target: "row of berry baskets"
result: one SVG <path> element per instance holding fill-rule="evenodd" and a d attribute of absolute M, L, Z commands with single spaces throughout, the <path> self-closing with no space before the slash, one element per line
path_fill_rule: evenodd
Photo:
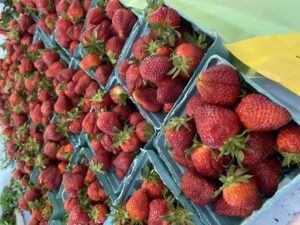
<path fill-rule="evenodd" d="M 60 30 L 56 30 L 50 35 L 39 27 L 38 34 L 48 48 L 59 48 L 60 56 L 74 69 L 82 69 L 93 79 L 97 81 L 103 90 L 95 101 L 96 105 L 84 119 L 88 124 L 80 134 L 68 134 L 75 151 L 68 167 L 68 174 L 72 178 L 64 179 L 59 191 L 48 193 L 54 209 L 49 224 L 64 224 L 66 215 L 71 212 L 70 207 L 75 199 L 82 201 L 81 220 L 89 221 L 88 215 L 97 215 L 102 224 L 190 224 L 249 224 L 270 206 L 274 195 L 280 195 L 281 189 L 289 184 L 285 181 L 297 175 L 296 166 L 300 161 L 295 149 L 298 143 L 294 139 L 299 136 L 299 118 L 288 109 L 282 107 L 282 103 L 247 76 L 240 73 L 227 61 L 229 54 L 224 48 L 218 35 L 190 21 L 186 17 L 166 6 L 161 6 L 153 12 L 149 10 L 143 13 L 127 10 L 123 2 L 122 23 L 113 14 L 105 20 L 94 20 L 103 1 L 93 1 L 88 14 L 96 13 L 94 18 L 88 16 L 81 28 L 79 43 L 71 52 L 70 46 L 72 42 L 65 43 L 58 38 Z M 116 111 L 97 110 L 97 104 L 113 104 L 104 102 L 113 97 Z M 83 177 L 89 181 L 77 186 L 68 180 Z M 103 193 L 93 193 L 92 187 L 100 184 L 103 188 Z M 88 171 L 78 172 L 78 164 L 90 167 Z M 99 209 L 90 209 L 91 202 L 96 203 Z M 114 28 L 107 35 L 104 30 L 110 28 L 111 24 Z M 91 171 L 95 173 L 96 177 L 90 175 Z"/>

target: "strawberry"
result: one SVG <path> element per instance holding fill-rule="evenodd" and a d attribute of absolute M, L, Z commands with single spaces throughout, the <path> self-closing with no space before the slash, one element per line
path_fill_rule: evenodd
<path fill-rule="evenodd" d="M 95 74 L 97 81 L 104 86 L 106 85 L 108 81 L 110 76 L 112 73 L 113 69 L 112 65 L 102 65 L 98 66 L 95 72 Z"/>
<path fill-rule="evenodd" d="M 97 204 L 93 206 L 91 214 L 93 219 L 96 224 L 102 223 L 100 224 L 102 224 L 106 221 L 107 217 L 108 212 L 109 214 L 109 209 L 106 205 L 102 204 Z"/>
<path fill-rule="evenodd" d="M 114 154 L 120 152 L 121 150 L 122 149 L 113 147 L 114 141 L 113 143 L 112 137 L 106 134 L 105 133 L 101 139 L 101 143 L 104 149 L 109 152 L 113 152 Z"/>
<path fill-rule="evenodd" d="M 63 95 L 61 96 L 59 96 L 54 106 L 54 110 L 59 114 L 63 114 L 67 111 L 71 110 L 73 106 L 72 107 L 72 103 L 71 103 L 69 98 L 67 96 Z"/>
<path fill-rule="evenodd" d="M 196 96 L 195 94 L 192 98 L 191 97 L 188 101 L 186 105 L 185 112 L 187 117 L 194 117 L 194 113 L 197 107 L 201 105 L 205 104 L 203 99 L 202 98 L 198 93 Z"/>
<path fill-rule="evenodd" d="M 217 186 L 214 182 L 202 177 L 198 176 L 195 172 L 187 171 L 181 178 L 180 185 L 181 189 L 185 196 L 198 206 L 203 206 L 211 203 L 215 201 L 216 199 L 215 194 L 214 196 L 216 189 L 217 191 Z"/>
<path fill-rule="evenodd" d="M 73 119 L 70 124 L 68 128 L 69 131 L 75 134 L 80 134 L 82 129 L 82 122 L 84 118 L 82 115 L 81 117 Z"/>
<path fill-rule="evenodd" d="M 56 62 L 59 61 L 60 58 L 58 53 L 55 52 L 50 50 L 47 50 L 43 52 L 42 58 L 43 60 L 47 65 L 49 67 Z"/>
<path fill-rule="evenodd" d="M 63 135 L 58 133 L 57 131 L 57 127 L 55 123 L 51 122 L 53 123 L 49 123 L 49 124 L 46 128 L 44 132 L 43 137 L 45 141 L 51 141 L 58 142 L 64 139 L 64 136 Z"/>
<path fill-rule="evenodd" d="M 147 164 L 142 170 L 141 175 L 142 173 L 143 179 L 142 188 L 147 191 L 146 192 L 147 194 L 150 199 L 162 198 L 163 196 L 164 189 L 164 185 L 159 176 L 153 168 L 154 167 L 150 164 Z"/>
<path fill-rule="evenodd" d="M 15 127 L 19 127 L 23 125 L 28 119 L 26 115 L 22 114 L 12 113 L 11 116 L 11 118 L 15 126 Z"/>
<path fill-rule="evenodd" d="M 123 8 L 123 7 L 119 1 L 120 0 L 112 0 L 108 1 L 108 2 L 105 9 L 106 15 L 111 21 L 115 13 L 118 9 Z"/>
<path fill-rule="evenodd" d="M 62 161 L 58 164 L 58 168 L 61 174 L 63 174 L 67 172 L 67 168 L 69 164 L 69 162 L 67 161 Z"/>
<path fill-rule="evenodd" d="M 140 112 L 134 112 L 130 115 L 129 120 L 129 124 L 133 126 L 135 126 L 140 122 L 144 120 L 144 119 Z"/>
<path fill-rule="evenodd" d="M 21 63 L 19 67 L 19 70 L 20 74 L 23 74 L 27 72 L 32 72 L 34 68 L 32 62 L 31 63 L 30 59 L 26 58 L 23 58 L 21 61 Z"/>
<path fill-rule="evenodd" d="M 92 170 L 88 169 L 85 179 L 85 182 L 89 184 L 96 180 L 97 179 L 96 175 Z"/>
<path fill-rule="evenodd" d="M 127 120 L 132 112 L 132 110 L 130 106 L 126 105 L 117 105 L 112 108 L 112 112 L 115 112 L 120 120 L 123 122 L 127 121 Z"/>
<path fill-rule="evenodd" d="M 214 150 L 210 149 L 205 146 L 201 146 L 193 149 L 190 158 L 195 168 L 199 175 L 210 178 L 218 178 L 225 172 L 225 168 L 229 162 L 229 159 L 226 157 L 217 158 L 217 156 L 218 150 Z"/>
<path fill-rule="evenodd" d="M 68 214 L 69 213 L 72 211 L 73 207 L 75 207 L 77 204 L 77 197 L 69 197 L 64 203 L 64 208 Z"/>
<path fill-rule="evenodd" d="M 113 18 L 112 19 L 112 25 L 114 29 L 117 33 L 119 37 L 123 39 L 127 37 L 130 33 L 137 19 L 131 11 L 127 9 L 118 9 L 114 14 Z"/>
<path fill-rule="evenodd" d="M 112 103 L 112 101 L 110 95 L 104 92 L 105 91 L 98 90 L 98 92 L 91 98 L 92 106 L 94 110 L 101 111 L 103 109 L 109 109 L 111 107 Z"/>
<path fill-rule="evenodd" d="M 163 112 L 165 113 L 169 113 L 172 109 L 174 107 L 175 103 L 167 103 L 163 105 Z"/>
<path fill-rule="evenodd" d="M 121 53 L 123 47 L 125 43 L 125 41 L 121 38 L 117 36 L 113 36 L 115 37 L 112 37 L 107 41 L 105 45 L 105 49 L 106 53 L 110 60 L 112 64 L 116 64 L 117 61 Z"/>
<path fill-rule="evenodd" d="M 229 109 L 218 106 L 212 105 L 202 105 L 197 108 L 194 114 L 194 118 L 196 123 L 197 129 L 203 144 L 211 148 L 218 148 L 224 145 L 224 142 L 235 135 L 240 131 L 241 127 L 240 122 L 235 112 Z"/>
<path fill-rule="evenodd" d="M 34 66 L 38 71 L 42 71 L 42 72 L 46 71 L 48 67 L 47 66 L 42 59 L 39 59 L 34 62 Z"/>
<path fill-rule="evenodd" d="M 70 197 L 75 197 L 77 196 L 77 192 L 81 190 L 84 186 L 84 180 L 85 176 L 81 174 L 77 173 L 72 173 L 68 172 L 70 173 L 65 173 L 63 176 L 63 183 L 65 191 L 68 195 Z"/>
<path fill-rule="evenodd" d="M 84 9 L 85 12 L 87 13 L 89 10 L 90 9 L 92 0 L 83 0 L 82 5 Z"/>
<path fill-rule="evenodd" d="M 164 128 L 164 132 L 167 140 L 172 147 L 176 149 L 181 149 L 183 150 L 188 148 L 191 147 L 196 131 L 195 127 L 195 123 L 186 117 L 174 117 Z"/>
<path fill-rule="evenodd" d="M 101 173 L 102 172 L 107 172 L 109 169 L 111 165 L 112 158 L 112 154 L 111 153 L 106 151 L 101 151 L 103 152 L 96 152 L 96 154 L 92 157 L 90 165 L 90 169 L 95 172 Z"/>
<path fill-rule="evenodd" d="M 60 71 L 64 69 L 64 65 L 59 61 L 54 63 L 46 70 L 45 74 L 47 78 L 53 78 L 58 74 L 59 74 Z"/>
<path fill-rule="evenodd" d="M 98 128 L 103 132 L 110 135 L 114 135 L 118 130 L 122 128 L 121 124 L 117 116 L 118 115 L 113 112 L 103 112 L 98 116 L 97 123 Z"/>
<path fill-rule="evenodd" d="M 71 21 L 75 24 L 76 24 L 83 18 L 85 14 L 84 10 L 81 5 L 79 0 L 72 0 L 67 12 L 67 14 Z"/>
<path fill-rule="evenodd" d="M 254 131 L 270 131 L 278 129 L 282 127 L 288 123 L 292 119 L 290 114 L 287 110 L 280 106 L 274 103 L 264 96 L 260 94 L 249 94 L 243 97 L 236 109 L 237 114 L 245 127 Z"/>
<path fill-rule="evenodd" d="M 156 23 L 160 24 L 164 24 L 166 22 L 169 26 L 173 27 L 177 27 L 180 26 L 181 22 L 181 19 L 178 13 L 173 9 L 166 7 L 160 7 L 150 15 L 149 23 L 152 24 Z"/>
<path fill-rule="evenodd" d="M 87 88 L 85 94 L 87 98 L 92 98 L 97 92 L 99 88 L 99 86 L 97 82 L 91 82 L 89 86 Z"/>
<path fill-rule="evenodd" d="M 141 142 L 145 142 L 144 143 L 148 142 L 154 133 L 154 128 L 145 120 L 140 122 L 136 125 L 136 133 Z"/>
<path fill-rule="evenodd" d="M 125 59 L 120 65 L 118 71 L 120 77 L 124 80 L 126 80 L 126 73 L 130 65 L 130 59 Z"/>
<path fill-rule="evenodd" d="M 124 104 L 126 99 L 127 99 L 127 96 L 125 91 L 121 85 L 118 85 L 114 87 L 109 90 L 109 94 L 112 100 L 115 104 L 122 105 Z"/>
<path fill-rule="evenodd" d="M 126 204 L 126 209 L 129 215 L 134 219 L 138 221 L 142 221 L 148 217 L 149 207 L 149 200 L 147 195 L 144 189 L 138 189 L 129 199 Z"/>
<path fill-rule="evenodd" d="M 58 16 L 59 14 L 59 16 L 63 14 L 66 14 L 69 7 L 69 3 L 68 0 L 61 0 L 56 6 L 56 11 Z"/>
<path fill-rule="evenodd" d="M 109 32 L 109 28 L 111 24 L 108 20 L 104 19 L 106 20 L 101 21 L 101 23 L 95 27 L 94 32 L 96 32 L 96 34 L 97 40 L 101 40 L 108 41 L 108 40 L 110 37 L 111 36 Z"/>
<path fill-rule="evenodd" d="M 133 99 L 146 110 L 150 112 L 157 112 L 161 110 L 162 106 L 162 104 L 158 103 L 157 100 L 157 93 L 156 89 L 152 88 L 147 88 L 145 89 L 138 89 L 133 92 Z"/>
<path fill-rule="evenodd" d="M 86 90 L 93 80 L 93 79 L 88 76 L 88 75 L 84 73 L 79 79 L 76 85 L 74 90 L 77 94 L 81 94 L 85 93 Z"/>
<path fill-rule="evenodd" d="M 80 79 L 81 77 L 86 75 L 84 71 L 83 70 L 79 70 L 73 75 L 72 80 L 73 82 L 77 83 Z"/>
<path fill-rule="evenodd" d="M 134 127 L 130 127 L 126 124 L 123 128 L 123 130 L 119 130 L 115 135 L 113 138 L 114 143 L 113 146 L 114 147 L 121 147 L 121 149 L 125 152 L 129 153 L 133 152 L 138 149 L 141 145 L 141 142 L 138 137 L 135 131 L 134 132 Z"/>
<path fill-rule="evenodd" d="M 44 170 L 40 173 L 39 177 L 42 182 L 47 189 L 49 190 L 53 190 L 58 188 L 59 187 L 60 187 L 62 180 L 62 176 L 59 170 L 56 165 L 50 165 Z"/>
<path fill-rule="evenodd" d="M 112 162 L 112 163 L 116 170 L 117 169 L 121 170 L 124 174 L 125 175 L 127 174 L 134 159 L 134 156 L 131 154 L 124 152 L 119 153 L 116 157 Z M 121 179 L 124 177 L 118 177 Z"/>
<path fill-rule="evenodd" d="M 63 86 L 64 92 L 64 93 L 71 101 L 72 103 L 72 99 L 75 98 L 77 98 L 75 97 L 79 95 L 76 92 L 75 94 L 75 90 L 76 84 L 75 83 L 71 81 L 72 82 L 68 82 L 66 86 Z M 60 96 L 64 96 L 62 93 Z"/>
<path fill-rule="evenodd" d="M 166 200 L 159 198 L 157 199 L 155 199 L 150 202 L 149 207 L 148 225 L 162 225 L 165 223 L 163 222 L 161 217 L 165 215 L 169 210 L 168 205 Z"/>
<path fill-rule="evenodd" d="M 46 26 L 50 29 L 48 30 L 54 31 L 56 26 L 56 23 L 57 19 L 58 19 L 56 14 L 50 14 L 46 16 L 45 21 Z"/>
<path fill-rule="evenodd" d="M 68 224 L 71 225 L 85 225 L 89 224 L 90 220 L 91 220 L 88 213 L 82 208 L 78 205 L 77 205 L 73 207 L 69 215 Z"/>
<path fill-rule="evenodd" d="M 209 68 L 199 75 L 196 86 L 202 98 L 206 103 L 210 104 L 214 104 L 223 106 L 227 106 L 234 105 L 237 101 L 240 94 L 240 83 L 239 76 L 236 70 L 230 66 L 224 65 L 217 65 Z"/>
<path fill-rule="evenodd" d="M 295 153 L 299 153 L 300 151 L 300 138 L 299 140 L 300 134 L 300 126 L 294 123 L 291 123 L 281 129 L 278 135 L 277 139 L 277 143 L 278 149 L 282 152 Z"/>
<path fill-rule="evenodd" d="M 102 12 L 100 8 L 96 7 L 97 8 L 94 8 L 88 11 L 87 15 L 86 16 L 86 21 L 87 19 L 86 26 L 89 27 L 95 25 L 101 24 L 100 23 L 103 19 L 103 17 Z"/>
<path fill-rule="evenodd" d="M 254 179 L 256 182 L 259 192 L 266 196 L 272 196 L 276 191 L 278 187 L 279 182 L 282 178 L 282 174 L 281 167 L 279 163 L 276 159 L 269 158 L 255 165 L 250 171 L 250 173 L 254 175 Z"/>
<path fill-rule="evenodd" d="M 97 125 L 97 119 L 98 117 L 96 113 L 94 112 L 90 112 L 88 113 L 87 113 L 82 122 L 82 127 L 85 132 L 85 133 L 90 134 L 96 134 L 100 133 L 100 131 Z"/>
<path fill-rule="evenodd" d="M 107 197 L 107 196 L 103 188 L 99 182 L 100 181 L 96 180 L 95 181 L 91 183 L 88 187 L 87 192 L 87 196 L 88 194 L 89 199 L 95 202 L 100 202 L 106 199 Z"/>
<path fill-rule="evenodd" d="M 42 13 L 47 15 L 48 14 L 52 11 L 54 10 L 54 2 L 50 0 L 51 1 L 43 0 L 35 0 L 36 8 L 37 6 L 38 11 L 42 12 Z"/>
<path fill-rule="evenodd" d="M 160 103 L 164 104 L 169 103 L 173 103 L 178 99 L 185 87 L 185 84 L 183 80 L 179 78 L 167 78 L 163 80 L 158 84 L 157 95 L 157 101 Z"/>
<path fill-rule="evenodd" d="M 148 47 L 149 43 L 152 38 L 152 35 L 141 36 L 133 45 L 132 50 L 133 55 L 137 60 L 141 60 L 145 58 L 146 57 L 148 53 L 146 47 Z"/>
<path fill-rule="evenodd" d="M 135 90 L 143 88 L 144 86 L 143 80 L 140 74 L 139 70 L 139 66 L 134 64 L 128 67 L 125 77 L 126 77 L 126 85 L 129 94 L 132 94 Z"/>
<path fill-rule="evenodd" d="M 97 54 L 93 53 L 92 54 L 86 55 L 80 62 L 80 67 L 82 70 L 86 70 L 97 67 L 101 64 L 101 62 Z"/>
<path fill-rule="evenodd" d="M 20 170 L 18 169 L 14 171 L 12 175 L 13 179 L 17 180 L 21 180 L 24 175 L 24 173 Z"/>
<path fill-rule="evenodd" d="M 173 149 L 171 152 L 172 158 L 181 166 L 191 171 L 196 171 L 194 166 L 186 157 L 185 151 L 181 149 Z"/>
<path fill-rule="evenodd" d="M 140 66 L 140 73 L 143 79 L 147 80 L 154 83 L 155 84 L 159 84 L 166 76 L 168 72 L 172 67 L 172 65 L 168 57 L 154 56 L 149 56 L 143 60 Z"/>
<path fill-rule="evenodd" d="M 81 31 L 83 28 L 84 24 L 82 23 L 78 23 L 78 24 L 71 26 L 68 28 L 67 33 L 68 37 L 73 41 L 79 41 L 81 33 Z"/>
<path fill-rule="evenodd" d="M 94 138 L 90 140 L 90 142 L 92 149 L 96 152 L 100 152 L 105 151 L 105 150 L 102 145 L 101 142 L 101 140 L 97 138 Z"/>
<path fill-rule="evenodd" d="M 44 154 L 51 159 L 55 159 L 56 158 L 56 154 L 58 149 L 57 144 L 56 142 L 48 142 L 44 145 L 43 152 Z"/>
<path fill-rule="evenodd" d="M 34 20 L 28 15 L 27 14 L 24 14 L 20 15 L 19 19 L 18 23 L 19 21 L 19 26 L 21 33 L 25 33 L 29 27 L 33 24 L 34 24 Z"/>
<path fill-rule="evenodd" d="M 80 43 L 79 41 L 72 41 L 70 45 L 69 52 L 71 57 L 72 56 L 73 56 L 75 52 L 76 49 Z"/>
<path fill-rule="evenodd" d="M 85 177 L 88 170 L 88 167 L 82 164 L 78 164 L 74 166 L 72 170 L 72 173 L 78 173 L 84 176 Z M 72 146 L 71 144 L 68 145 Z"/>

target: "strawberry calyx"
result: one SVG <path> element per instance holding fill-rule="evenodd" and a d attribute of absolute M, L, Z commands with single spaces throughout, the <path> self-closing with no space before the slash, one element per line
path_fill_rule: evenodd
<path fill-rule="evenodd" d="M 166 131 L 169 130 L 173 130 L 174 132 L 174 129 L 177 133 L 181 128 L 181 127 L 185 127 L 186 129 L 190 130 L 189 125 L 188 127 L 188 122 L 192 119 L 185 116 L 181 116 L 183 117 L 174 117 L 162 128 Z"/>
<path fill-rule="evenodd" d="M 246 174 L 248 171 L 248 169 L 244 168 L 241 167 L 241 168 L 234 166 L 236 165 L 231 165 L 227 171 L 227 172 L 226 176 L 222 175 L 219 179 L 223 184 L 215 193 L 215 196 L 218 196 L 223 190 L 232 186 L 238 183 L 245 183 L 250 181 L 248 180 L 254 176 Z"/>
<path fill-rule="evenodd" d="M 101 103 L 103 102 L 103 99 L 105 95 L 105 92 L 102 90 L 98 90 L 96 94 L 91 98 L 91 102 L 94 104 Z"/>
<path fill-rule="evenodd" d="M 186 159 L 188 159 L 189 160 L 193 151 L 197 148 L 200 147 L 204 146 L 203 145 L 202 141 L 201 141 L 199 137 L 198 139 L 198 134 L 196 134 L 193 139 L 193 143 L 191 147 L 185 150 L 185 155 Z"/>
<path fill-rule="evenodd" d="M 49 159 L 45 157 L 41 156 L 43 155 L 38 155 L 34 160 L 35 166 L 39 168 L 44 169 L 46 168 L 46 165 L 49 161 Z"/>
<path fill-rule="evenodd" d="M 97 37 L 97 32 L 95 31 L 93 32 L 91 32 L 89 38 L 88 36 L 84 36 L 84 40 L 85 46 L 84 45 L 85 55 L 93 54 L 91 53 L 95 53 L 100 57 L 98 58 L 103 58 L 103 57 L 105 54 L 105 41 L 101 39 L 102 40 L 98 40 Z"/>
<path fill-rule="evenodd" d="M 168 75 L 172 76 L 173 79 L 179 75 L 181 73 L 183 73 L 186 77 L 190 77 L 189 72 L 193 67 L 192 67 L 187 63 L 193 61 L 194 58 L 192 57 L 183 57 L 178 54 L 174 54 L 176 53 L 172 54 L 171 59 L 173 64 L 173 68 L 168 72 Z"/>
<path fill-rule="evenodd" d="M 296 166 L 300 167 L 300 151 L 299 153 L 295 153 L 279 151 L 279 153 L 283 156 L 282 167 L 290 167 L 292 165 L 298 165 Z"/>
<path fill-rule="evenodd" d="M 53 208 L 50 202 L 48 200 L 45 204 L 44 209 L 43 207 L 42 214 L 43 218 L 49 220 L 52 214 L 53 210 Z"/>
<path fill-rule="evenodd" d="M 198 38 L 197 35 L 194 31 L 192 34 L 186 32 L 186 33 L 183 34 L 183 38 L 186 42 L 191 43 L 200 48 L 204 50 L 211 44 L 211 39 L 207 38 L 206 34 L 204 33 L 199 34 Z"/>
<path fill-rule="evenodd" d="M 114 206 L 114 205 L 112 206 L 113 210 L 108 216 L 114 218 L 116 222 L 116 224 L 120 224 L 123 225 L 127 224 L 131 224 L 130 222 L 131 220 L 129 215 L 125 208 L 125 204 L 120 204 L 122 205 Z"/>
<path fill-rule="evenodd" d="M 116 64 L 117 62 L 116 56 L 115 52 L 111 51 L 107 51 L 109 52 L 106 52 L 106 54 L 112 65 Z"/>
<path fill-rule="evenodd" d="M 67 117 L 67 121 L 73 121 L 75 119 L 81 118 L 80 117 L 82 113 L 81 110 L 77 107 L 75 108 L 70 112 L 66 111 L 68 112 L 65 112 L 65 116 Z"/>
<path fill-rule="evenodd" d="M 118 131 L 114 137 L 112 138 L 113 142 L 114 142 L 112 146 L 115 148 L 119 147 L 120 145 L 126 141 L 130 140 L 131 138 L 131 132 L 132 134 L 135 130 L 135 127 L 133 126 L 128 126 L 128 124 L 125 124 L 124 128 L 122 129 L 124 130 L 120 130 L 116 128 Z"/>
<path fill-rule="evenodd" d="M 119 101 L 118 106 L 126 106 L 127 101 L 128 97 L 128 94 L 125 92 L 124 92 L 120 94 L 111 94 L 112 97 L 116 97 L 118 100 Z"/>
<path fill-rule="evenodd" d="M 165 41 L 161 41 L 159 40 L 155 41 L 151 39 L 150 40 L 147 46 L 146 44 L 144 47 L 148 53 L 148 55 L 157 55 L 157 53 L 156 53 L 158 49 L 165 45 L 166 43 L 163 42 Z"/>
<path fill-rule="evenodd" d="M 60 135 L 61 134 L 66 137 L 68 136 L 68 126 L 69 126 L 71 122 L 67 120 L 66 121 L 62 122 L 64 121 L 57 121 L 55 122 L 56 126 L 56 133 L 57 131 Z"/>
<path fill-rule="evenodd" d="M 102 163 L 97 163 L 92 160 L 90 163 L 89 168 L 95 173 L 105 173 L 102 171 L 103 165 Z"/>
<path fill-rule="evenodd" d="M 141 172 L 142 178 L 143 176 L 143 181 L 145 181 L 147 183 L 151 183 L 153 181 L 161 181 L 160 177 L 159 176 L 155 170 L 154 169 L 153 165 L 151 163 L 147 163 L 142 169 Z"/>
<path fill-rule="evenodd" d="M 151 14 L 159 8 L 163 6 L 164 5 L 164 1 L 162 0 L 146 0 L 147 4 L 147 6 L 146 10 L 147 16 L 146 20 L 149 21 L 150 17 Z"/>
<path fill-rule="evenodd" d="M 151 138 L 154 133 L 154 129 L 152 125 L 148 123 L 146 123 L 143 128 L 144 128 L 144 138 L 147 139 Z"/>

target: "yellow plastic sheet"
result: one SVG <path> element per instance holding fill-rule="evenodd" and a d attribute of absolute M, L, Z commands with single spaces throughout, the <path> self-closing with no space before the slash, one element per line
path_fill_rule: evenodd
<path fill-rule="evenodd" d="M 281 84 L 298 95 L 300 95 L 300 33 L 293 33 L 295 34 L 265 36 L 246 39 L 242 41 L 230 44 L 226 44 L 226 46 L 232 53 L 236 57 L 248 66 L 268 78 Z"/>

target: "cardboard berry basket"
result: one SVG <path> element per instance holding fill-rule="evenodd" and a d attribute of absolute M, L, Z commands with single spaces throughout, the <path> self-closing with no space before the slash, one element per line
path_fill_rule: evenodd
<path fill-rule="evenodd" d="M 133 169 L 131 170 L 130 179 L 127 180 L 120 193 L 117 199 L 113 203 L 114 206 L 117 206 L 125 202 L 137 189 L 141 187 L 141 182 L 142 177 L 141 173 L 142 169 L 145 165 L 149 163 L 153 165 L 154 169 L 160 177 L 164 184 L 185 209 L 189 210 L 193 214 L 190 218 L 195 225 L 205 225 L 201 219 L 197 214 L 194 209 L 191 203 L 182 195 L 181 191 L 178 187 L 174 182 L 173 179 L 164 164 L 155 152 L 151 150 L 142 149 L 142 150 L 139 156 L 139 161 L 135 164 Z M 106 220 L 105 225 L 115 224 L 114 218 L 108 216 L 107 222 Z M 111 211 L 113 214 L 114 210 L 112 207 Z"/>
<path fill-rule="evenodd" d="M 58 192 L 59 191 L 50 191 L 52 192 L 48 192 L 48 197 L 52 205 L 53 209 L 53 211 L 48 223 L 48 224 L 57 225 L 61 225 L 65 224 L 63 221 L 66 214 L 64 207 L 64 205 L 62 199 L 59 197 Z"/>
<path fill-rule="evenodd" d="M 181 17 L 183 25 L 188 27 L 198 35 L 203 33 L 212 40 L 212 42 L 201 61 L 198 65 L 193 75 L 186 86 L 181 95 L 176 102 L 180 102 L 183 96 L 183 94 L 187 89 L 190 83 L 192 83 L 195 78 L 197 73 L 204 65 L 210 56 L 218 53 L 227 57 L 228 53 L 223 47 L 221 39 L 216 33 L 209 30 L 199 24 L 194 23 L 188 16 L 178 12 Z M 160 129 L 160 127 L 163 123 L 167 115 L 166 113 L 160 112 L 151 112 L 147 111 L 133 100 L 136 105 L 141 113 L 150 121 L 156 129 Z M 141 37 L 146 35 L 150 33 L 150 29 L 148 23 L 144 22 L 143 28 L 139 34 L 134 38 L 133 43 Z M 132 50 L 134 46 L 130 45 L 122 54 L 121 58 L 125 59 L 130 58 L 133 56 Z M 116 75 L 125 89 L 127 90 L 126 83 L 121 77 L 116 69 Z"/>
<path fill-rule="evenodd" d="M 211 207 L 207 205 L 203 207 L 195 206 L 196 211 L 205 221 L 205 225 L 219 225 L 228 224 L 232 225 L 241 224 L 249 224 L 262 216 L 265 211 L 269 210 L 272 204 L 273 200 L 278 198 L 278 196 L 281 196 L 285 189 L 290 185 L 295 185 L 295 182 L 293 182 L 293 178 L 299 173 L 299 170 L 295 170 L 294 167 L 283 170 L 284 175 L 284 179 L 280 183 L 277 192 L 270 198 L 266 200 L 264 199 L 265 202 L 260 209 L 252 213 L 252 215 L 244 219 L 242 219 L 235 217 L 230 217 L 220 216 L 215 213 Z M 157 135 L 154 141 L 154 145 L 163 161 L 164 161 L 170 172 L 176 184 L 180 187 L 180 181 L 183 174 L 185 173 L 186 169 L 180 166 L 172 157 L 168 150 L 166 138 L 162 129 Z M 195 83 L 195 79 L 190 85 L 186 91 L 181 101 L 176 104 L 166 119 L 164 124 L 167 124 L 173 117 L 185 115 L 185 108 L 188 101 L 191 97 L 198 93 Z M 241 74 L 242 77 L 253 89 L 269 98 L 273 102 L 284 107 L 274 96 L 269 93 L 263 88 L 256 83 L 254 79 Z M 217 55 L 212 55 L 209 59 L 205 65 L 198 74 L 215 65 L 224 64 L 233 67 L 230 63 L 221 57 Z M 290 110 L 287 109 L 291 114 L 294 121 L 298 122 L 299 118 L 292 114 Z M 298 175 L 298 181 L 300 176 Z"/>
<path fill-rule="evenodd" d="M 124 59 L 123 57 L 126 55 L 125 53 L 132 45 L 135 38 L 141 31 L 143 27 L 144 16 L 133 9 L 132 10 L 132 11 L 137 18 L 137 20 L 130 33 L 124 45 L 121 53 L 117 61 L 111 74 L 107 84 L 115 77 L 115 74 L 120 64 Z M 80 43 L 75 50 L 73 57 L 74 58 L 78 61 L 78 65 L 80 61 L 83 58 L 85 53 L 83 44 L 81 43 Z M 97 81 L 95 73 L 92 69 L 90 69 L 85 71 L 91 78 Z M 96 7 L 98 3 L 103 0 L 92 0 L 91 5 L 91 9 Z M 125 1 L 120 0 L 121 4 L 126 8 L 128 8 L 126 5 Z M 100 87 L 103 89 L 107 88 L 105 87 L 99 83 Z M 86 28 L 84 25 L 83 32 Z"/>

